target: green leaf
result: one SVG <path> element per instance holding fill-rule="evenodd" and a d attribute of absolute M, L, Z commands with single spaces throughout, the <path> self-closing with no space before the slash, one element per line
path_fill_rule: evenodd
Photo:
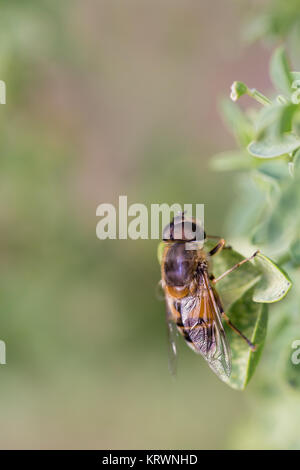
<path fill-rule="evenodd" d="M 270 66 L 270 73 L 272 81 L 275 87 L 277 87 L 280 91 L 284 93 L 288 96 L 290 96 L 292 90 L 291 89 L 292 82 L 293 80 L 285 51 L 283 47 L 278 47 L 274 52 L 271 59 Z"/>
<path fill-rule="evenodd" d="M 223 118 L 225 122 L 233 133 L 237 141 L 242 147 L 246 147 L 251 141 L 254 137 L 254 129 L 252 124 L 250 120 L 246 114 L 241 110 L 239 106 L 228 99 L 223 99 L 220 104 L 221 111 Z"/>
<path fill-rule="evenodd" d="M 254 229 L 260 221 L 265 211 L 268 207 L 265 195 L 262 191 L 258 190 L 257 186 L 252 178 L 247 175 L 241 175 L 237 182 L 237 190 L 238 197 L 233 201 L 231 209 L 226 218 L 226 231 L 234 237 L 249 237 Z"/>
<path fill-rule="evenodd" d="M 270 201 L 275 203 L 278 198 L 280 194 L 280 187 L 276 179 L 264 173 L 265 172 L 255 171 L 257 172 L 253 172 L 252 176 L 258 187 L 262 190 L 263 190 L 266 195 L 269 196 Z"/>
<path fill-rule="evenodd" d="M 226 152 L 223 152 L 213 156 L 210 161 L 210 167 L 216 171 L 238 171 L 251 169 L 256 166 L 254 159 L 250 157 L 248 153 L 240 151 L 230 151 Z"/>
<path fill-rule="evenodd" d="M 300 72 L 294 72 L 296 71 L 292 72 L 291 73 L 292 82 L 294 82 L 296 80 L 300 80 Z"/>
<path fill-rule="evenodd" d="M 287 274 L 266 256 L 259 253 L 254 260 L 255 265 L 262 275 L 260 280 L 255 287 L 253 298 L 253 302 L 266 303 L 273 303 L 279 301 L 285 296 L 292 286 L 292 283 Z"/>
<path fill-rule="evenodd" d="M 260 110 L 255 123 L 256 133 L 256 139 L 261 141 L 267 133 L 270 127 L 274 125 L 274 123 L 278 121 L 278 117 L 280 112 L 283 106 L 278 104 L 273 104 L 272 106 L 264 107 Z"/>
<path fill-rule="evenodd" d="M 295 239 L 295 235 L 299 228 L 300 187 L 299 177 L 296 171 L 294 178 L 290 178 L 282 185 L 280 197 L 275 208 L 269 216 L 263 218 L 260 225 L 256 227 L 255 233 L 253 235 L 253 243 L 261 245 L 264 244 L 268 247 L 268 253 L 276 253 L 277 256 L 286 252 L 289 248 L 291 242 Z"/>
<path fill-rule="evenodd" d="M 272 178 L 278 182 L 278 183 L 282 182 L 285 179 L 289 178 L 289 174 L 286 162 L 281 159 L 275 159 L 270 161 L 259 160 L 262 162 L 258 169 L 259 172 Z"/>
<path fill-rule="evenodd" d="M 286 133 L 290 133 L 293 129 L 293 119 L 295 115 L 299 110 L 299 106 L 295 104 L 289 102 L 285 104 L 274 104 L 271 106 L 266 107 L 261 110 L 258 116 L 256 123 L 256 140 L 261 141 L 265 139 L 265 138 L 269 138 L 269 141 L 278 140 L 282 138 Z"/>
<path fill-rule="evenodd" d="M 287 132 L 291 132 L 293 129 L 293 118 L 295 114 L 299 109 L 298 105 L 291 103 L 281 106 L 280 115 L 279 113 L 278 121 L 276 124 L 276 128 L 275 133 L 276 135 L 281 136 L 285 133 Z"/>
<path fill-rule="evenodd" d="M 283 137 L 279 140 L 270 138 L 269 137 L 259 141 L 254 141 L 249 144 L 248 149 L 250 154 L 259 158 L 273 158 L 277 157 L 291 153 L 300 147 L 300 139 L 295 136 L 291 134 L 281 136 Z"/>
<path fill-rule="evenodd" d="M 254 353 L 242 338 L 233 331 L 225 324 L 226 332 L 230 345 L 232 356 L 232 369 L 231 376 L 223 380 L 231 387 L 238 390 L 244 390 L 253 375 L 262 353 L 266 335 L 268 318 L 268 307 L 264 304 L 259 304 L 252 301 L 253 289 L 249 289 L 243 297 L 234 303 L 228 312 L 228 316 L 232 322 L 250 341 L 256 345 L 257 349 Z"/>

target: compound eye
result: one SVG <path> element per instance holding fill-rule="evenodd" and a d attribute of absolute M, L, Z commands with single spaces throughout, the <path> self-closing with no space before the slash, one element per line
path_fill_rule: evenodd
<path fill-rule="evenodd" d="M 186 219 L 181 215 L 176 217 L 163 229 L 163 240 L 166 241 L 172 240 L 170 241 L 187 241 L 185 242 L 194 241 L 202 241 L 206 238 L 205 233 L 201 226 L 194 221 L 190 219 Z"/>
<path fill-rule="evenodd" d="M 192 241 L 196 239 L 197 233 L 197 224 L 193 222 L 187 221 L 178 226 L 178 230 L 176 231 L 177 226 L 175 226 L 174 232 L 178 232 L 178 236 L 179 234 L 181 240 Z"/>

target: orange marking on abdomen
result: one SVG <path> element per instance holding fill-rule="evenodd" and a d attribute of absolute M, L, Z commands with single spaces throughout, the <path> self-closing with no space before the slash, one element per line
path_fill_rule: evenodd
<path fill-rule="evenodd" d="M 189 294 L 189 287 L 185 287 L 181 288 L 177 287 L 166 286 L 167 293 L 172 297 L 176 298 L 177 299 L 181 299 L 185 297 Z"/>

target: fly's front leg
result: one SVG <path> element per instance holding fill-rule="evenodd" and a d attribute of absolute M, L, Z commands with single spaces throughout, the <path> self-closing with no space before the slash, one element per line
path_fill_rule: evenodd
<path fill-rule="evenodd" d="M 225 239 L 220 239 L 216 246 L 211 250 L 209 252 L 209 256 L 212 256 L 220 252 L 225 246 Z M 214 238 L 216 237 L 212 237 L 210 238 Z"/>
<path fill-rule="evenodd" d="M 226 245 L 226 243 L 225 239 L 215 236 L 209 236 L 209 235 L 205 238 L 215 239 L 219 239 L 219 241 L 215 247 L 209 251 L 209 256 L 212 256 L 219 253 L 222 249 L 231 249 L 231 246 Z"/>
<path fill-rule="evenodd" d="M 218 278 L 212 279 L 212 283 L 215 284 L 222 279 L 227 275 L 234 271 L 234 270 L 238 268 L 247 262 L 255 258 L 259 252 L 259 250 L 257 250 L 253 255 L 247 258 L 246 258 L 235 265 L 231 268 L 226 271 L 221 275 Z"/>

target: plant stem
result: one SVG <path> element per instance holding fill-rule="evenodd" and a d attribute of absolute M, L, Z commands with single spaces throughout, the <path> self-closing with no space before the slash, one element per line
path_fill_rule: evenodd
<path fill-rule="evenodd" d="M 265 96 L 261 93 L 255 89 L 249 89 L 248 87 L 247 92 L 247 94 L 254 99 L 264 106 L 273 104 L 272 103 L 272 101 L 270 100 Z"/>

